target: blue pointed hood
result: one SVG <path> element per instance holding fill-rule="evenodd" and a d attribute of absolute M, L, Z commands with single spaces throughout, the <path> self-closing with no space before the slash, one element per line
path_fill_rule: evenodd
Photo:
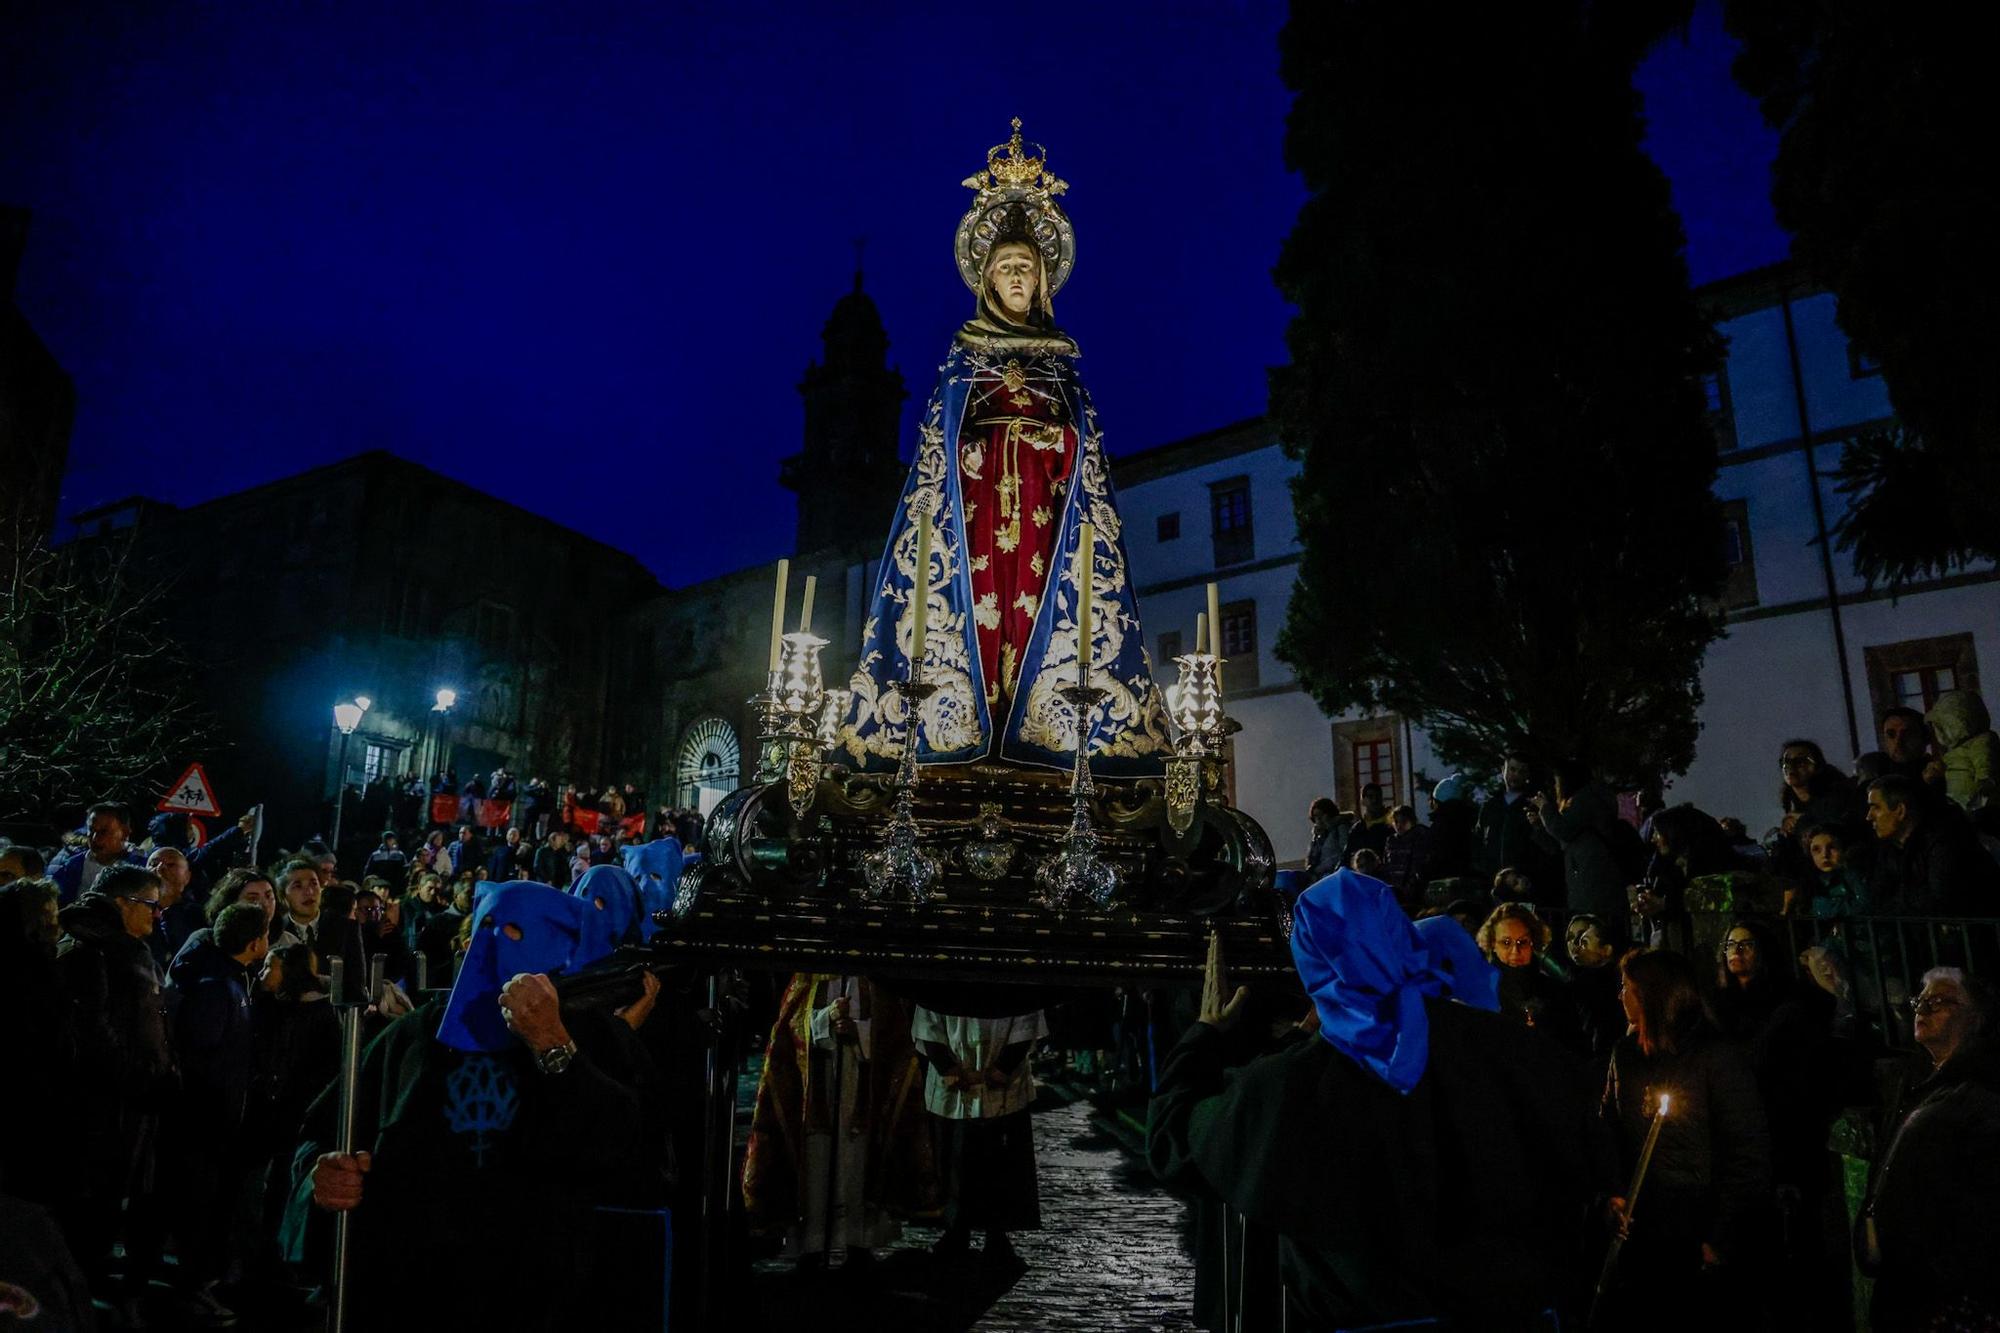
<path fill-rule="evenodd" d="M 631 875 L 621 867 L 603 863 L 587 870 L 570 889 L 570 894 L 584 905 L 585 939 L 599 956 L 606 955 L 620 945 L 638 937 L 635 933 L 641 913 L 639 890 Z"/>
<path fill-rule="evenodd" d="M 478 896 L 466 956 L 456 978 L 438 1032 L 439 1041 L 458 1050 L 494 1052 L 506 1049 L 513 1039 L 501 1015 L 498 1002 L 502 987 L 518 973 L 565 973 L 588 965 L 610 950 L 596 951 L 586 930 L 585 903 L 545 884 L 514 880 Z M 511 938 L 509 926 L 518 931 L 519 939 Z"/>
<path fill-rule="evenodd" d="M 1437 916 L 1415 922 L 1415 928 L 1430 958 L 1432 969 L 1446 977 L 1445 995 L 1473 1007 L 1497 1013 L 1499 1009 L 1499 971 L 1480 951 L 1474 939 L 1459 922 L 1449 916 Z"/>
<path fill-rule="evenodd" d="M 1296 969 L 1321 1018 L 1321 1037 L 1400 1093 L 1408 1093 L 1421 1079 L 1428 1061 L 1428 1019 L 1423 1000 L 1445 993 L 1448 979 L 1433 966 L 1431 956 L 1387 884 L 1349 868 L 1322 879 L 1297 898 L 1292 945 Z"/>

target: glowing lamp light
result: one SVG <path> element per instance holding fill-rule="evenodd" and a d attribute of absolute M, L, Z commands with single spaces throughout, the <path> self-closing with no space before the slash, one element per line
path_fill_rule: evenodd
<path fill-rule="evenodd" d="M 445 688 L 436 691 L 435 697 L 436 701 L 434 711 L 447 711 L 455 705 L 458 696 L 456 690 Z"/>
<path fill-rule="evenodd" d="M 354 702 L 343 702 L 335 705 L 333 709 L 335 724 L 343 736 L 351 734 L 358 726 L 364 710 Z"/>
<path fill-rule="evenodd" d="M 364 713 L 372 707 L 372 699 L 364 695 L 357 695 L 354 699 L 354 704 Z"/>
<path fill-rule="evenodd" d="M 1670 1103 L 1670 1095 L 1662 1092 L 1659 1102 L 1659 1115 L 1663 1117 L 1668 1114 Z"/>

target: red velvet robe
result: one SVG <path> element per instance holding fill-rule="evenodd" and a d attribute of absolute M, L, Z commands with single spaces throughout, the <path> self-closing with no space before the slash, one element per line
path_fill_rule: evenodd
<path fill-rule="evenodd" d="M 1066 486 L 1074 465 L 1078 437 L 1056 384 L 1038 384 L 1019 360 L 1009 360 L 996 375 L 978 375 L 968 394 L 958 451 L 976 631 L 989 707 L 1011 696 L 1046 584 Z"/>

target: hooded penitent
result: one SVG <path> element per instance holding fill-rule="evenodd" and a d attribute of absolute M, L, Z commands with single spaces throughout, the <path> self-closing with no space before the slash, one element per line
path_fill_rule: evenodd
<path fill-rule="evenodd" d="M 1319 1014 L 1321 1037 L 1396 1091 L 1408 1093 L 1422 1077 L 1428 1062 L 1429 1022 L 1423 1000 L 1449 993 L 1451 977 L 1439 968 L 1387 884 L 1347 868 L 1324 878 L 1297 898 L 1292 945 L 1296 969 Z"/>
<path fill-rule="evenodd" d="M 621 852 L 625 867 L 638 887 L 642 908 L 641 939 L 649 939 L 656 929 L 652 914 L 671 909 L 686 860 L 682 845 L 676 836 L 664 836 L 647 843 L 627 846 Z"/>
<path fill-rule="evenodd" d="M 623 868 L 607 864 L 594 866 L 583 874 L 568 891 L 585 905 L 584 926 L 586 944 L 595 956 L 604 956 L 620 945 L 650 935 L 650 930 L 642 930 L 638 923 L 646 917 L 641 908 L 639 891 L 633 877 Z"/>
<path fill-rule="evenodd" d="M 1446 977 L 1445 995 L 1470 1006 L 1498 1013 L 1500 976 L 1494 965 L 1484 957 L 1472 936 L 1450 916 L 1438 916 L 1415 922 L 1414 927 L 1429 957 L 1432 969 Z"/>
<path fill-rule="evenodd" d="M 474 912 L 470 941 L 437 1034 L 441 1043 L 459 1050 L 492 1052 L 506 1049 L 512 1039 L 498 1005 L 501 989 L 517 974 L 573 971 L 599 959 L 608 948 L 594 953 L 586 922 L 586 903 L 548 885 L 522 881 L 504 884 L 481 898 Z"/>

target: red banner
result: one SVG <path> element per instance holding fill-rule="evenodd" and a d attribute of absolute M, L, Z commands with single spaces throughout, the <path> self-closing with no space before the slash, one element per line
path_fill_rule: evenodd
<path fill-rule="evenodd" d="M 441 793 L 431 796 L 431 819 L 433 823 L 452 824 L 457 822 L 459 807 L 459 798 L 456 794 Z"/>
<path fill-rule="evenodd" d="M 490 799 L 477 802 L 477 822 L 484 828 L 494 831 L 504 830 L 510 822 L 513 802 Z"/>

